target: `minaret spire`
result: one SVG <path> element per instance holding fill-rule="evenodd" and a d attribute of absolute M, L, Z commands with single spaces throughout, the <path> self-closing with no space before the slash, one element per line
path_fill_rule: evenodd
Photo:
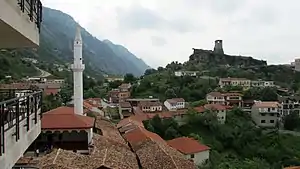
<path fill-rule="evenodd" d="M 73 76 L 74 86 L 74 113 L 76 114 L 83 115 L 83 71 L 85 68 L 85 66 L 82 61 L 82 44 L 81 29 L 79 25 L 78 24 L 74 42 L 74 61 L 71 67 L 73 71 Z"/>

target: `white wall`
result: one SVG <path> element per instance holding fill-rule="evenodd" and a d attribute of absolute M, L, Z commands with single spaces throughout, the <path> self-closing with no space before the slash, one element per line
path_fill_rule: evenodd
<path fill-rule="evenodd" d="M 194 158 L 191 158 L 191 155 L 186 155 L 184 156 L 188 159 L 192 159 L 196 165 L 201 166 L 205 161 L 209 159 L 210 152 L 211 151 L 207 150 L 205 151 L 204 151 L 197 153 L 194 154 Z"/>
<path fill-rule="evenodd" d="M 30 21 L 29 17 L 27 12 L 22 12 L 19 5 L 17 0 L 0 0 L 0 38 L 1 36 L 0 44 L 0 48 L 7 48 L 30 47 L 37 47 L 39 44 L 39 32 L 37 27 L 35 23 Z"/>
<path fill-rule="evenodd" d="M 169 102 L 165 101 L 164 103 L 165 107 L 169 110 L 176 110 L 176 106 L 172 106 Z"/>
<path fill-rule="evenodd" d="M 34 115 L 33 113 L 30 117 L 30 123 L 29 125 L 30 129 L 28 132 L 26 127 L 23 126 L 27 123 L 26 119 L 20 122 L 20 138 L 16 143 L 16 137 L 12 135 L 15 132 L 16 128 L 15 126 L 6 132 L 5 133 L 5 152 L 0 158 L 1 169 L 11 169 L 20 157 L 22 157 L 27 148 L 31 145 L 33 141 L 37 138 L 41 131 L 41 125 L 40 116 L 38 116 L 38 121 L 36 125 L 34 122 Z M 5 125 L 5 129 L 9 126 Z M 39 109 L 38 114 L 41 113 Z"/>
<path fill-rule="evenodd" d="M 88 143 L 90 144 L 92 142 L 93 134 L 93 128 L 91 128 L 87 131 L 88 133 Z"/>
<path fill-rule="evenodd" d="M 224 124 L 226 120 L 226 110 L 220 110 L 222 111 L 218 111 L 217 115 L 218 119 L 218 121 L 222 124 Z"/>

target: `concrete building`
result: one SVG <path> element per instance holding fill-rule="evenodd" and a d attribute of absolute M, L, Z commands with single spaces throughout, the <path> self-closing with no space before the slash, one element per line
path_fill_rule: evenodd
<path fill-rule="evenodd" d="M 280 96 L 278 97 L 278 101 L 280 104 L 280 111 L 282 116 L 284 116 L 288 115 L 292 112 L 298 112 L 296 113 L 300 114 L 300 96 Z"/>
<path fill-rule="evenodd" d="M 173 148 L 184 154 L 186 159 L 193 161 L 197 166 L 200 166 L 204 164 L 209 160 L 210 153 L 210 149 L 208 146 L 198 143 L 200 142 L 196 140 L 191 138 L 185 137 L 180 137 L 172 140 L 167 141 L 167 144 Z"/>
<path fill-rule="evenodd" d="M 131 105 L 129 102 L 120 102 L 119 105 L 119 114 L 121 119 L 129 117 L 132 115 L 133 115 L 133 113 Z"/>
<path fill-rule="evenodd" d="M 26 150 L 38 136 L 41 131 L 41 111 L 42 97 L 42 93 L 40 90 L 39 92 L 22 94 L 18 95 L 20 96 L 8 101 L 1 102 L 0 106 L 4 111 L 0 113 L 0 160 L 1 168 L 6 169 L 11 169 L 17 161 L 23 154 Z"/>
<path fill-rule="evenodd" d="M 159 102 L 157 102 L 143 101 L 139 103 L 138 106 L 143 112 L 153 112 L 162 111 L 162 104 Z"/>
<path fill-rule="evenodd" d="M 9 100 L 0 103 L 1 110 L 0 117 L 0 159 L 1 169 L 11 169 L 29 146 L 38 136 L 41 130 L 41 124 L 40 120 L 41 116 L 42 91 L 36 92 L 31 91 L 31 93 L 17 95 L 15 98 L 7 98 Z M 42 18 L 42 5 L 40 0 L 31 1 L 19 0 L 0 0 L 0 49 L 5 48 L 35 48 L 39 46 L 39 37 Z M 2 102 L 5 98 L 1 98 Z"/>
<path fill-rule="evenodd" d="M 209 104 L 220 104 L 228 106 L 234 106 L 241 107 L 243 102 L 242 98 L 242 94 L 238 93 L 229 92 L 229 93 L 211 92 L 206 95 L 206 99 Z"/>
<path fill-rule="evenodd" d="M 35 48 L 39 46 L 39 36 L 42 19 L 42 5 L 40 0 L 31 1 L 25 0 L 19 1 L 21 0 L 1 0 L 0 3 L 0 48 L 19 48 L 28 47 Z"/>
<path fill-rule="evenodd" d="M 180 109 L 184 109 L 185 107 L 185 100 L 182 98 L 173 98 L 171 99 L 167 99 L 164 103 L 165 106 L 168 110 L 173 111 Z"/>
<path fill-rule="evenodd" d="M 196 77 L 198 72 L 199 71 L 176 71 L 175 70 L 174 75 L 178 77 L 185 76 L 189 76 Z"/>
<path fill-rule="evenodd" d="M 280 104 L 277 102 L 267 102 L 257 101 L 259 102 L 255 102 L 255 103 L 252 107 L 251 112 L 251 116 L 253 120 L 258 126 L 263 127 L 276 127 L 277 123 L 280 118 Z"/>
<path fill-rule="evenodd" d="M 82 61 L 82 44 L 81 29 L 79 25 L 78 25 L 76 34 L 74 42 L 74 62 L 71 66 L 71 68 L 73 71 L 74 87 L 73 85 L 74 93 L 74 103 L 75 113 L 81 115 L 83 115 L 83 71 L 85 68 L 85 66 Z"/>
<path fill-rule="evenodd" d="M 222 124 L 224 124 L 226 120 L 226 113 L 227 109 L 224 105 L 218 104 L 208 104 L 204 105 L 205 110 L 209 110 L 215 112 L 217 115 L 218 121 Z"/>
<path fill-rule="evenodd" d="M 274 86 L 274 81 L 269 81 L 258 80 L 254 81 L 251 81 L 251 87 L 274 87 L 275 85 Z"/>
<path fill-rule="evenodd" d="M 222 88 L 226 86 L 240 86 L 244 88 L 245 89 L 247 89 L 251 87 L 251 80 L 244 78 L 232 78 L 228 77 L 230 78 L 220 78 L 219 83 L 219 87 Z"/>

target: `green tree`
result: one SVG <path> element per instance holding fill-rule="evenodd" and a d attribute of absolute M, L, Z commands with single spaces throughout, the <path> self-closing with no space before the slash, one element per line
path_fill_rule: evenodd
<path fill-rule="evenodd" d="M 127 73 L 124 77 L 124 83 L 133 83 L 137 80 L 134 76 L 133 74 L 129 73 Z"/>
<path fill-rule="evenodd" d="M 283 120 L 284 122 L 284 128 L 287 130 L 293 130 L 299 127 L 300 127 L 300 122 L 299 113 L 295 111 L 293 112 L 292 112 L 288 115 L 285 116 Z"/>

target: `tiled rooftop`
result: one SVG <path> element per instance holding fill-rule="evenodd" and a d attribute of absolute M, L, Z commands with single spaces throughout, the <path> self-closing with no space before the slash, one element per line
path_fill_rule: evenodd
<path fill-rule="evenodd" d="M 181 137 L 171 140 L 167 141 L 168 145 L 169 145 L 175 149 L 176 149 L 182 153 L 185 154 L 192 154 L 208 150 L 210 149 L 209 147 L 200 143 L 196 140 L 191 138 L 185 137 Z"/>

